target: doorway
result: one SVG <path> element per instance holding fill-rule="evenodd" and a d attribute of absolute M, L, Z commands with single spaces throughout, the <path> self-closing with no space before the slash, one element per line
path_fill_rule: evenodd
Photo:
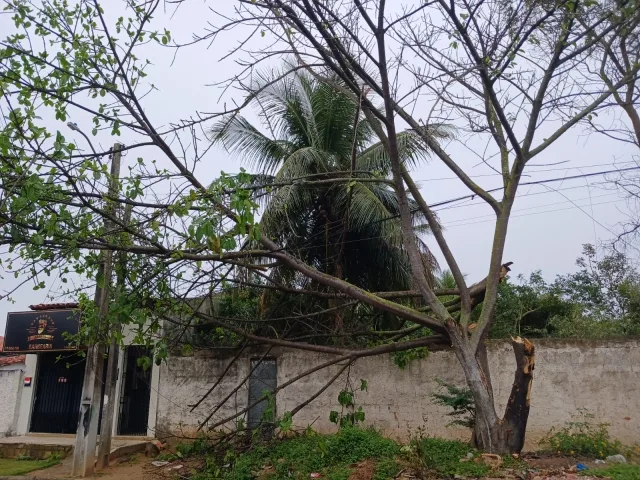
<path fill-rule="evenodd" d="M 62 354 L 62 358 L 58 360 L 59 353 L 40 353 L 38 357 L 38 364 L 35 398 L 31 418 L 30 431 L 36 433 L 56 433 L 65 434 L 76 433 L 79 414 L 79 408 L 82 392 L 84 374 L 86 358 L 71 354 Z"/>
<path fill-rule="evenodd" d="M 120 415 L 118 429 L 118 435 L 146 436 L 147 432 L 151 386 L 151 378 L 152 368 L 145 369 L 138 364 L 138 359 L 148 355 L 147 348 L 140 346 L 128 346 L 126 350 L 123 369 L 124 375 L 122 393 L 120 399 Z"/>
<path fill-rule="evenodd" d="M 38 361 L 35 386 L 36 390 L 31 417 L 29 431 L 33 433 L 44 433 L 75 434 L 77 429 L 86 362 L 86 357 L 81 357 L 74 353 L 61 353 L 51 352 L 38 354 Z M 98 433 L 100 433 L 105 388 L 104 381 L 102 383 L 100 409 L 98 423 Z M 107 358 L 105 357 L 102 372 L 106 371 Z"/>

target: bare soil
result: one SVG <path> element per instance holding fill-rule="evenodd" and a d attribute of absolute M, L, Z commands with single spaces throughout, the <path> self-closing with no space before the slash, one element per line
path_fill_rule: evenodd
<path fill-rule="evenodd" d="M 109 468 L 95 473 L 94 476 L 88 478 L 98 478 L 104 480 L 149 480 L 157 477 L 154 471 L 155 468 L 150 465 L 151 460 L 141 455 L 130 457 L 125 457 L 115 460 Z M 72 458 L 68 457 L 59 464 L 48 469 L 31 472 L 28 476 L 36 480 L 58 480 L 72 478 L 71 474 L 72 466 Z"/>
<path fill-rule="evenodd" d="M 360 462 L 352 466 L 353 470 L 350 476 L 349 475 L 349 480 L 371 480 L 375 474 L 375 470 L 376 466 L 374 461 L 370 460 L 365 460 L 367 461 Z"/>

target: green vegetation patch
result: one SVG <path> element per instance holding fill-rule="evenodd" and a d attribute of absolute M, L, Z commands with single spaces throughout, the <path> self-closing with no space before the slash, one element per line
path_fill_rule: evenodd
<path fill-rule="evenodd" d="M 586 475 L 605 478 L 609 478 L 613 480 L 640 480 L 640 465 L 622 464 L 618 464 L 602 469 L 594 469 L 584 473 Z"/>
<path fill-rule="evenodd" d="M 41 460 L 4 459 L 0 457 L 0 475 L 7 476 L 11 476 L 22 475 L 34 471 L 48 468 L 59 463 L 60 459 L 56 457 L 52 457 L 47 459 Z"/>
<path fill-rule="evenodd" d="M 593 423 L 593 415 L 589 413 L 585 410 L 581 410 L 574 418 L 572 422 L 567 422 L 564 426 L 558 429 L 553 429 L 541 443 L 551 451 L 555 453 L 566 455 L 580 455 L 603 459 L 608 456 L 622 453 L 623 448 L 621 443 L 611 439 L 608 430 L 608 424 L 597 423 Z"/>
<path fill-rule="evenodd" d="M 273 480 L 308 479 L 312 473 L 320 473 L 324 479 L 337 480 L 347 480 L 358 462 L 369 460 L 375 462 L 374 480 L 382 480 L 391 478 L 401 470 L 396 458 L 400 453 L 400 446 L 392 440 L 384 438 L 376 430 L 347 427 L 332 435 L 322 435 L 309 431 L 299 436 L 254 446 L 246 452 L 237 454 L 230 449 L 222 460 L 214 461 L 210 459 L 204 469 L 195 478 L 202 480 L 216 478 L 232 480 L 248 480 L 257 478 Z"/>
<path fill-rule="evenodd" d="M 471 448 L 468 443 L 457 441 L 445 440 L 438 438 L 425 438 L 416 442 L 417 452 L 422 462 L 426 468 L 440 475 L 448 476 L 452 476 L 456 475 L 468 477 L 479 477 L 487 475 L 491 469 L 487 465 L 471 461 L 461 462 L 460 460 L 466 457 L 469 452 L 473 453 L 474 457 L 478 454 Z"/>

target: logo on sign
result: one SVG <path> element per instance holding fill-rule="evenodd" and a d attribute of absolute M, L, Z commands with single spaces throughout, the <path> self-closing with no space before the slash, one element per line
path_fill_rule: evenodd
<path fill-rule="evenodd" d="M 53 347 L 54 334 L 57 329 L 54 321 L 48 314 L 43 314 L 33 320 L 32 321 L 27 330 L 28 334 L 27 340 L 29 344 L 28 347 L 29 350 L 45 350 L 52 349 Z"/>

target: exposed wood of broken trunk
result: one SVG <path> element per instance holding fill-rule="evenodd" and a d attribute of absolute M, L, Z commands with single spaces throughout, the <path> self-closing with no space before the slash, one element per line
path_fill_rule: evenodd
<path fill-rule="evenodd" d="M 499 418 L 495 410 L 492 386 L 485 372 L 487 371 L 480 361 L 468 368 L 464 368 L 469 385 L 473 392 L 476 403 L 476 425 L 473 436 L 472 441 L 477 448 L 493 453 L 520 453 L 524 446 L 526 429 L 530 406 L 533 377 L 533 371 L 535 367 L 535 346 L 526 338 L 517 337 L 512 339 L 512 345 L 516 361 L 516 369 L 512 388 L 503 418 Z"/>
<path fill-rule="evenodd" d="M 526 338 L 517 337 L 512 339 L 512 345 L 516 360 L 516 368 L 514 381 L 502 423 L 502 427 L 504 438 L 504 445 L 509 452 L 519 453 L 524 446 L 526 427 L 530 409 L 531 394 L 533 379 L 533 371 L 535 367 L 535 346 Z"/>

